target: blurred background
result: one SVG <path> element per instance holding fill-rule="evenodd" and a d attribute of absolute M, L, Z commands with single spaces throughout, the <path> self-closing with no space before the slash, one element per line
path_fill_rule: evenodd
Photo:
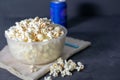
<path fill-rule="evenodd" d="M 119 5 L 120 1 L 120 0 L 67 0 L 68 8 L 68 15 L 69 17 L 67 18 L 72 18 L 78 16 L 78 15 L 81 16 L 94 16 L 99 15 L 103 16 L 101 15 L 107 16 L 116 15 L 120 15 L 120 9 L 119 11 L 120 3 Z M 32 16 L 49 17 L 49 4 L 50 0 L 33 0 L 35 1 L 31 0 L 0 0 L 0 16 L 18 17 L 30 17 Z"/>
<path fill-rule="evenodd" d="M 72 27 L 73 26 L 81 21 L 88 19 L 95 16 L 119 16 L 120 14 L 120 9 L 119 11 L 120 3 L 119 5 L 120 1 L 120 0 L 67 0 L 68 8 L 68 23 L 69 27 Z M 50 18 L 49 4 L 50 0 L 33 0 L 35 1 L 31 0 L 0 0 L 0 17 L 19 18 L 23 18 L 39 16 L 40 17 L 46 17 Z"/>

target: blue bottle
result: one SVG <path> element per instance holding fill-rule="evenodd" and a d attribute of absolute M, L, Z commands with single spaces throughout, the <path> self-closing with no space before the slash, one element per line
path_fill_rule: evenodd
<path fill-rule="evenodd" d="M 67 27 L 67 5 L 65 0 L 54 0 L 50 2 L 50 15 L 52 22 L 57 23 L 55 24 L 59 24 L 65 27 Z"/>

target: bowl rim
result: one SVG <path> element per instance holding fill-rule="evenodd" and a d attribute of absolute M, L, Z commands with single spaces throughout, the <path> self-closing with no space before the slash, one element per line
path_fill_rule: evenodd
<path fill-rule="evenodd" d="M 47 41 L 37 42 L 27 42 L 17 41 L 9 38 L 5 32 L 5 37 L 8 41 L 9 40 L 13 42 L 14 42 L 18 43 L 17 42 L 24 44 L 36 44 L 40 43 L 38 44 L 42 43 L 41 44 L 45 43 L 56 40 L 60 39 L 64 37 L 66 37 L 66 36 L 68 32 L 67 28 L 66 28 L 63 26 L 59 24 L 55 24 L 55 25 L 60 27 L 64 30 L 64 34 L 61 36 L 60 37 L 51 39 Z"/>

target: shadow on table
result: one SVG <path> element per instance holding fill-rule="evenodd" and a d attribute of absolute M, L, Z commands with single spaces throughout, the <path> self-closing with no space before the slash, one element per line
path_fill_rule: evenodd
<path fill-rule="evenodd" d="M 80 23 L 81 22 L 82 22 L 88 19 L 93 17 L 101 15 L 100 14 L 100 9 L 98 5 L 91 3 L 84 3 L 77 6 L 76 14 L 77 12 L 76 16 L 68 20 L 68 25 L 69 27 L 68 28 L 72 27 Z"/>

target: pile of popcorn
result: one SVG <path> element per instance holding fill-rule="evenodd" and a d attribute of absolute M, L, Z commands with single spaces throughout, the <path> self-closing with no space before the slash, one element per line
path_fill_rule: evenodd
<path fill-rule="evenodd" d="M 62 77 L 67 76 L 68 76 L 72 75 L 72 71 L 76 70 L 79 71 L 80 71 L 84 69 L 84 65 L 80 62 L 75 63 L 74 61 L 70 60 L 66 61 L 68 60 L 64 60 L 61 58 L 60 57 L 57 61 L 57 63 L 55 63 L 51 66 L 50 67 L 50 73 L 49 74 L 50 76 L 44 78 L 44 80 L 52 80 L 52 75 L 54 77 L 58 77 L 56 76 L 61 75 Z"/>
<path fill-rule="evenodd" d="M 25 42 L 38 42 L 47 41 L 51 39 L 57 38 L 63 35 L 64 33 L 63 29 L 53 23 L 52 23 L 50 19 L 44 18 L 35 17 L 34 19 L 31 18 L 23 20 L 19 22 L 16 22 L 16 25 L 15 25 L 11 27 L 7 30 L 6 29 L 5 33 L 8 37 L 9 38 L 13 40 Z"/>

